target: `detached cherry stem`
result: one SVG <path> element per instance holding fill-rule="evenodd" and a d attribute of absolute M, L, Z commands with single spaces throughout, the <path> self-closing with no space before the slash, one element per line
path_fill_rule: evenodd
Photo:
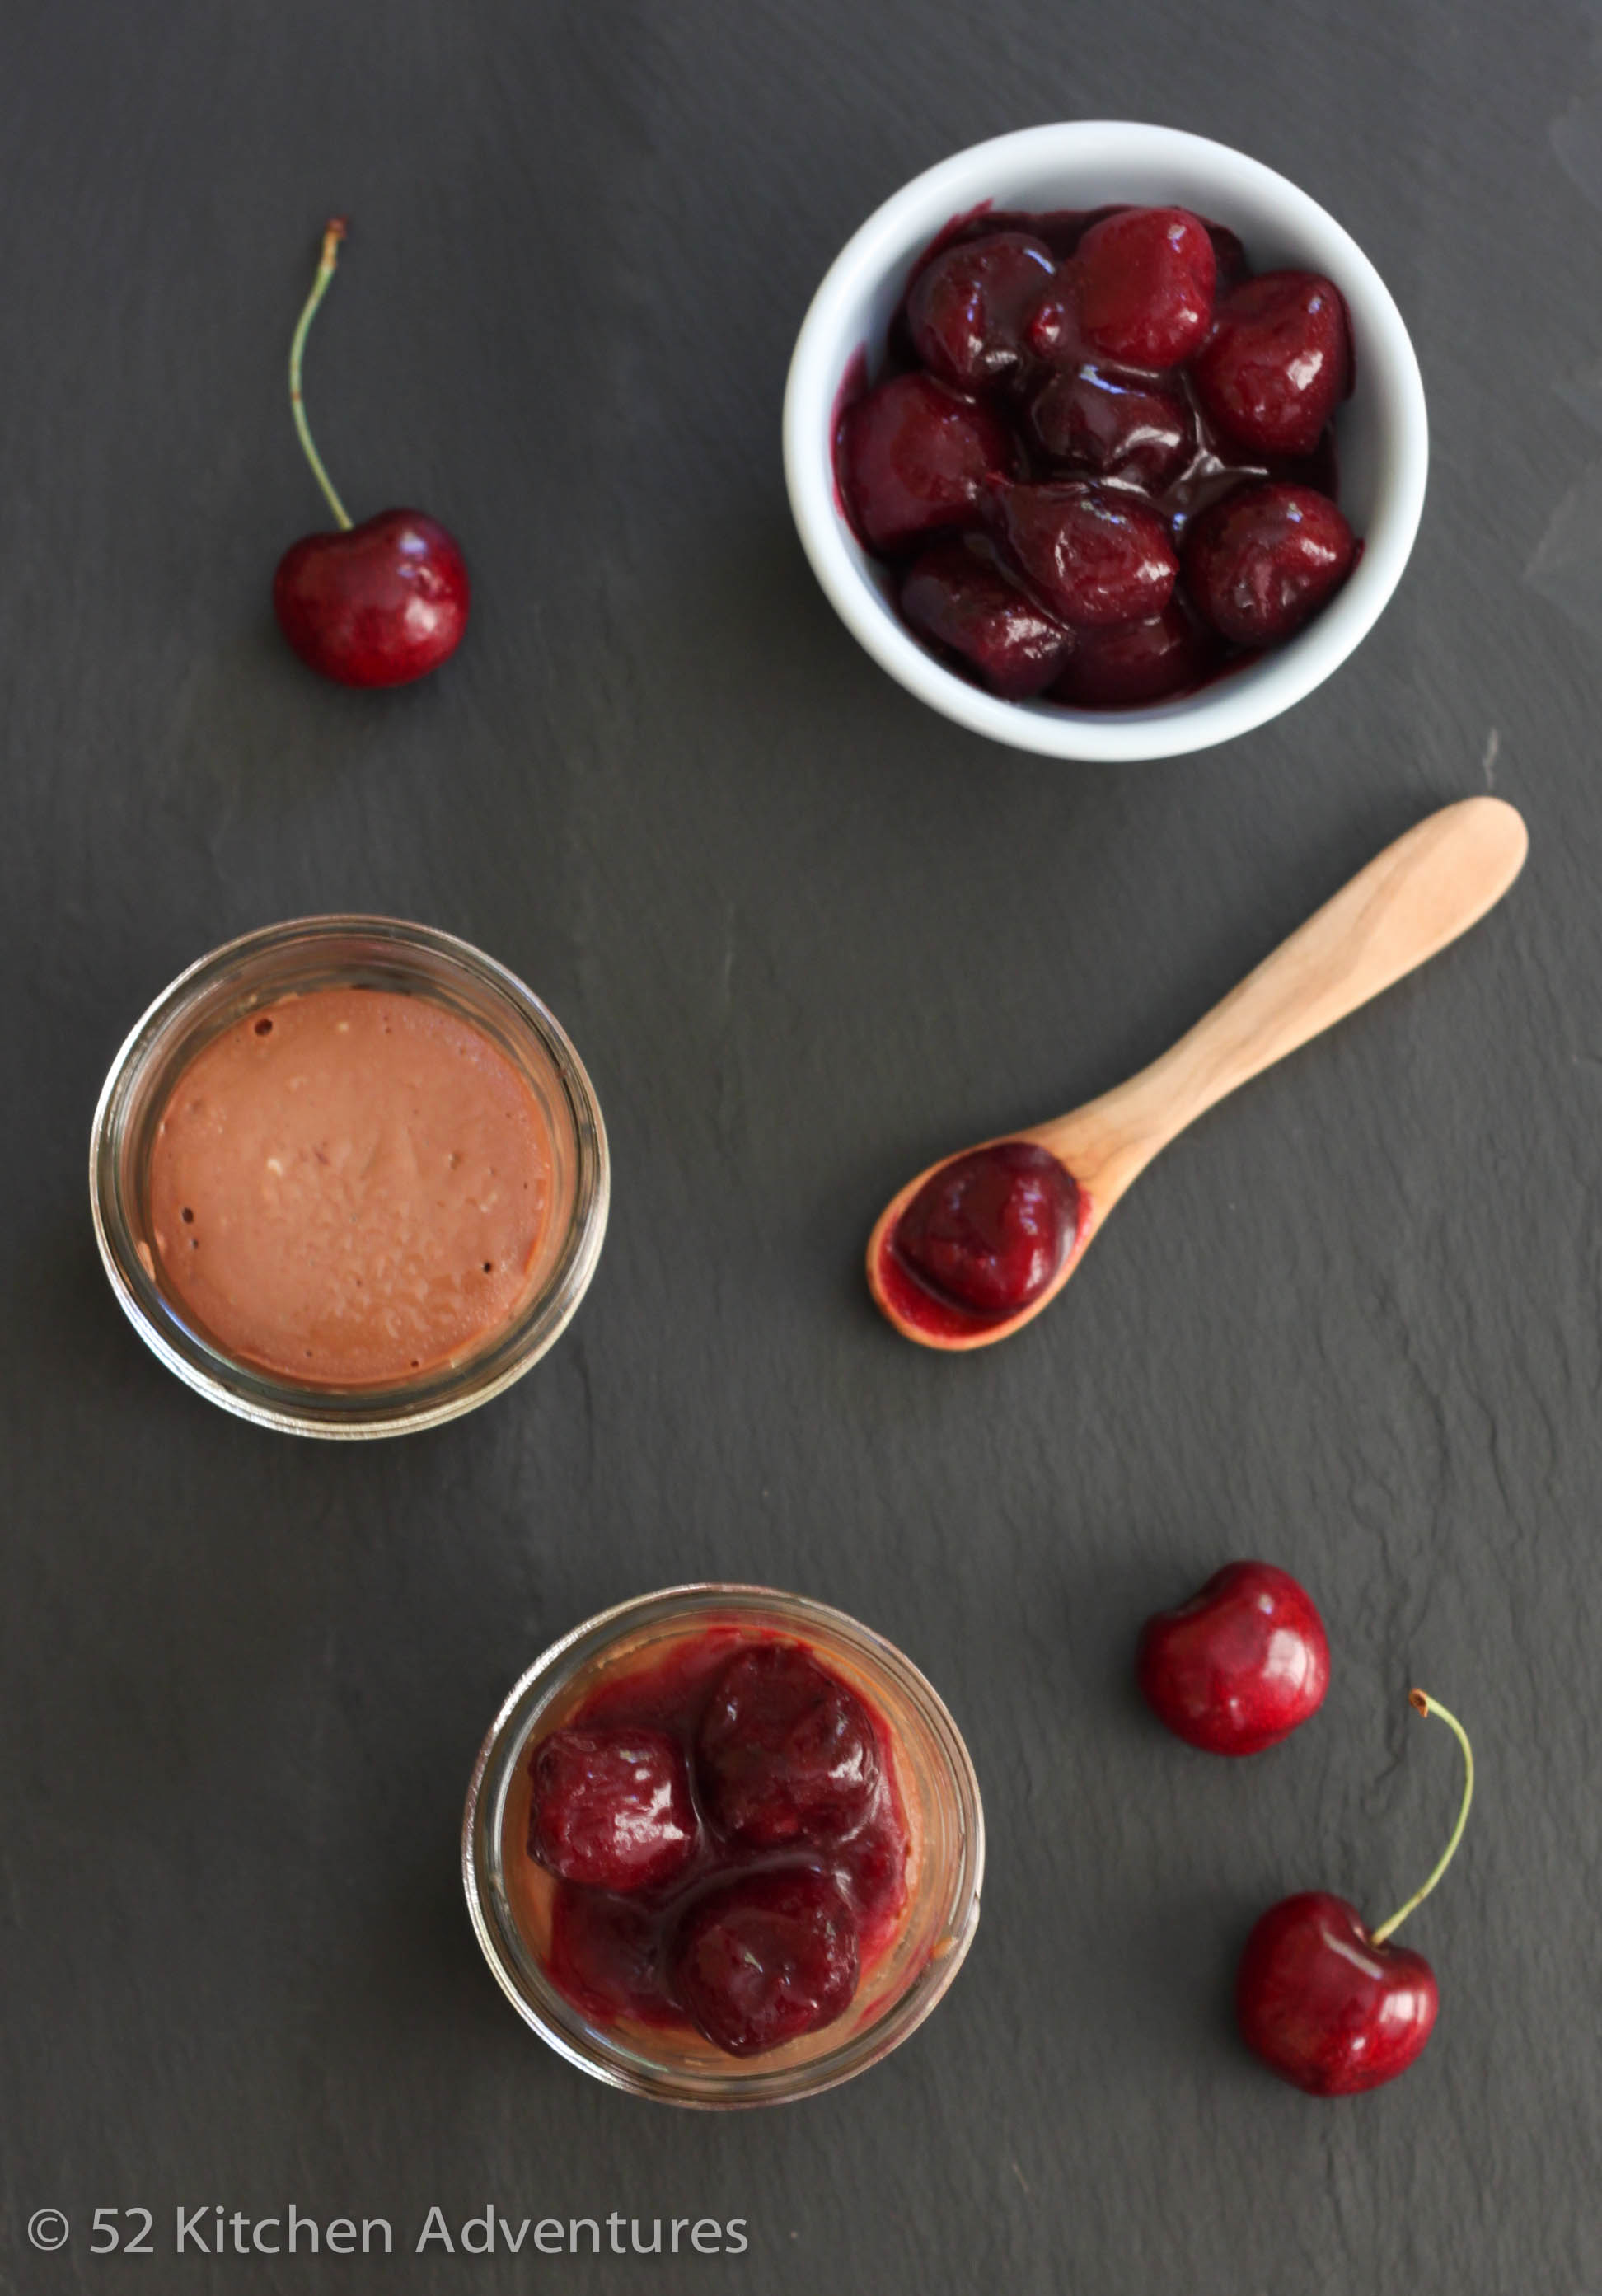
<path fill-rule="evenodd" d="M 1420 1716 L 1439 1718 L 1452 1730 L 1462 1751 L 1465 1765 L 1464 1790 L 1457 1820 L 1444 1852 L 1423 1885 L 1384 1923 L 1370 1932 L 1372 1944 L 1382 1945 L 1438 1885 L 1456 1853 L 1464 1831 L 1474 1793 L 1475 1768 L 1473 1751 L 1466 1732 L 1454 1714 L 1424 1691 L 1416 1688 L 1409 1692 L 1409 1702 Z"/>
<path fill-rule="evenodd" d="M 336 268 L 339 244 L 347 235 L 347 224 L 343 217 L 333 217 L 325 227 L 317 272 L 310 292 L 300 316 L 292 342 L 289 366 L 290 394 L 293 420 L 303 451 L 341 529 L 349 530 L 353 523 L 328 476 L 312 439 L 304 409 L 301 387 L 301 366 L 305 343 L 313 320 Z"/>

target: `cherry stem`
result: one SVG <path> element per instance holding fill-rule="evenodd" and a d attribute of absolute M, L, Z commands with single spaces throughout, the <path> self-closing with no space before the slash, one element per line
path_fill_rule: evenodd
<path fill-rule="evenodd" d="M 1421 1717 L 1437 1717 L 1448 1725 L 1458 1742 L 1465 1761 L 1465 1781 L 1462 1799 L 1457 1820 L 1444 1852 L 1423 1885 L 1386 1921 L 1370 1934 L 1374 1945 L 1383 1944 L 1437 1886 L 1456 1853 L 1464 1831 L 1474 1793 L 1475 1767 L 1471 1743 L 1462 1724 L 1446 1707 L 1417 1687 L 1409 1693 L 1409 1703 Z"/>
<path fill-rule="evenodd" d="M 314 284 L 299 319 L 292 342 L 289 368 L 290 390 L 292 416 L 303 451 L 341 529 L 349 530 L 354 524 L 329 479 L 312 439 L 304 409 L 301 387 L 301 363 L 307 335 L 335 270 L 339 243 L 346 237 L 347 225 L 343 217 L 331 218 L 324 234 L 320 260 Z"/>

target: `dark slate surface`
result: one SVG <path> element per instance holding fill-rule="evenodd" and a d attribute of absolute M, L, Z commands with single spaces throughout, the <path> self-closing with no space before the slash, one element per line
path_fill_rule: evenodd
<path fill-rule="evenodd" d="M 1602 1063 L 1597 784 L 1602 82 L 1580 8 L 1132 0 L 1104 12 L 1026 0 L 590 4 L 33 0 L 4 32 L 4 895 L 5 1552 L 4 2290 L 660 2287 L 797 2291 L 1579 2292 L 1600 2285 L 1596 1963 Z M 1425 525 L 1403 590 L 1359 658 L 1288 719 L 1211 757 L 1138 769 L 1070 768 L 992 750 L 922 711 L 860 655 L 817 593 L 787 521 L 776 438 L 786 355 L 810 290 L 850 227 L 910 173 L 982 135 L 1069 115 L 1151 117 L 1233 141 L 1297 176 L 1372 252 L 1417 333 L 1437 443 Z M 987 1794 L 991 1866 L 979 1942 L 947 2005 L 891 2062 L 842 2092 L 782 2113 L 710 2119 L 634 2103 L 572 2072 L 522 2030 L 481 1966 L 458 1898 L 455 1830 L 474 1747 L 505 1687 L 546 1641 L 605 1603 L 699 1573 L 792 1584 L 857 1611 L 923 1663 L 965 1725 Z M 540 988 L 591 1064 L 616 1153 L 612 1234 L 580 1322 L 546 1366 L 480 1415 L 406 1444 L 344 1448 L 265 1437 L 188 1396 L 137 1344 L 97 1269 L 82 1176 L 94 1096 L 124 1029 L 177 969 L 242 928 L 345 905 L 417 916 L 475 939 Z M 1048 1320 L 993 1357 L 942 1364 L 892 1339 L 866 1302 L 859 1249 L 890 1188 L 940 1149 L 1088 1096 L 1150 1055 L 1384 841 L 1438 802 L 1491 785 L 1526 810 L 1533 859 L 1508 907 L 1425 974 L 1214 1115 L 1144 1179 Z M 1455 1702 L 1477 1733 L 1483 1785 L 1459 1867 L 1409 1932 L 1442 1977 L 1438 2037 L 1402 2086 L 1344 2106 L 1307 2103 L 1261 2075 L 1231 2037 L 1228 1983 L 1248 1922 L 1286 1888 L 1325 1883 L 1384 1913 L 1434 1858 L 1457 1792 L 1451 1740 L 1408 1716 L 1413 1678 Z M 319 687 L 275 642 L 267 597 L 275 555 L 318 512 L 283 406 L 283 357 L 326 211 L 356 224 L 308 369 L 321 445 L 357 512 L 411 500 L 460 532 L 478 582 L 469 644 L 431 686 L 382 699 Z M 1336 1648 L 1327 1708 L 1298 1740 L 1247 1766 L 1213 1764 L 1170 1742 L 1134 1702 L 1127 1652 L 1139 1618 L 1237 1552 L 1275 1556 L 1317 1590 Z M 93 2262 L 92 2208 L 144 2202 L 168 2253 L 175 2203 L 274 2212 L 387 2215 L 408 2250 L 427 2212 L 747 2218 L 743 2261 Z M 37 2257 L 21 2224 L 48 2203 L 71 2217 L 70 2247 Z"/>

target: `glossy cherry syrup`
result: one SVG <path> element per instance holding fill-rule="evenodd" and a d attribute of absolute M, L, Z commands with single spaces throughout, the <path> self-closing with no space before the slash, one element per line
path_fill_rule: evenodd
<path fill-rule="evenodd" d="M 546 1868 L 570 1882 L 627 1892 L 670 1881 L 683 1870 L 696 1848 L 696 1823 L 684 1751 L 674 1738 L 661 1729 L 569 1726 L 543 1740 L 533 1759 L 530 1850 Z"/>
<path fill-rule="evenodd" d="M 896 375 L 847 408 L 841 420 L 838 447 L 842 482 L 870 548 L 890 554 L 912 544 L 926 534 L 975 524 L 987 479 L 1010 466 L 1012 456 L 1006 432 L 992 411 L 924 373 Z"/>
<path fill-rule="evenodd" d="M 914 630 L 949 653 L 961 656 L 991 690 L 1009 699 L 1023 699 L 1042 692 L 1061 676 L 1074 649 L 1074 639 L 1047 611 L 1039 606 L 1020 582 L 1001 562 L 994 546 L 984 537 L 966 536 L 936 542 L 910 566 L 901 586 L 902 614 Z"/>
<path fill-rule="evenodd" d="M 850 1901 L 836 1880 L 824 1871 L 772 1868 L 744 1874 L 708 1890 L 686 1914 L 673 1945 L 672 1976 L 676 1996 L 691 2020 L 707 2038 L 733 2056 L 755 2055 L 834 2021 L 851 2005 L 859 1980 L 860 1936 Z"/>
<path fill-rule="evenodd" d="M 1279 1742 L 1318 1710 L 1329 1681 L 1329 1650 L 1324 1624 L 1311 1598 L 1290 1574 L 1269 1563 L 1241 1560 L 1220 1568 L 1184 1605 L 1152 1616 L 1143 1628 L 1136 1658 L 1138 1685 L 1155 1713 L 1176 1735 L 1204 1751 L 1235 1756 L 1258 1752 Z"/>
<path fill-rule="evenodd" d="M 996 478 L 987 488 L 989 519 L 1005 556 L 1018 569 L 1025 584 L 1072 632 L 1139 623 L 1162 613 L 1172 594 L 1179 567 L 1164 520 L 1123 488 L 1078 479 L 1019 483 Z"/>
<path fill-rule="evenodd" d="M 1250 455 L 1301 456 L 1314 452 L 1339 402 L 1351 389 L 1352 359 L 1349 316 L 1337 289 L 1318 275 L 1284 269 L 1242 281 L 1220 303 L 1212 329 L 1194 364 L 1194 387 L 1207 419 L 1220 434 Z"/>
<path fill-rule="evenodd" d="M 300 389 L 301 359 L 308 329 L 333 273 L 347 226 L 338 217 L 326 227 L 318 271 L 292 343 L 290 374 L 292 413 L 304 453 L 337 522 L 337 531 L 316 531 L 292 544 L 278 563 L 273 587 L 274 611 L 287 642 L 308 666 L 335 681 L 362 688 L 411 683 L 435 669 L 455 652 L 465 632 L 472 589 L 464 557 L 453 537 L 438 521 L 414 509 L 390 509 L 354 525 L 324 467 L 307 423 Z"/>
<path fill-rule="evenodd" d="M 915 265 L 876 383 L 855 360 L 834 418 L 839 499 L 860 540 L 892 570 L 901 616 L 936 655 L 1003 699 L 1052 699 L 1080 709 L 1130 708 L 1185 693 L 1292 637 L 1348 578 L 1360 549 L 1339 508 L 1332 415 L 1352 380 L 1350 323 L 1337 289 L 1317 275 L 1283 271 L 1253 278 L 1236 235 L 1179 209 L 1109 208 L 1079 215 L 978 212 L 954 220 Z"/>
<path fill-rule="evenodd" d="M 1072 652 L 1056 682 L 1057 698 L 1080 708 L 1113 708 L 1136 705 L 1154 696 L 1187 690 L 1204 682 L 1219 665 L 1219 641 L 1183 595 L 1174 595 L 1162 613 L 1149 619 L 1078 634 Z"/>
<path fill-rule="evenodd" d="M 1356 540 L 1335 503 L 1310 486 L 1260 481 L 1245 486 L 1211 505 L 1190 523 L 1185 540 L 1184 569 L 1191 596 L 1203 617 L 1221 636 L 1242 646 L 1262 647 L 1281 642 L 1300 628 L 1346 580 L 1356 557 Z"/>
<path fill-rule="evenodd" d="M 961 390 L 979 390 L 1015 371 L 1027 353 L 1023 331 L 1031 312 L 1056 272 L 1051 249 L 1026 233 L 999 231 L 965 243 L 951 245 L 923 266 L 908 293 L 905 322 L 918 359 L 930 372 Z"/>
<path fill-rule="evenodd" d="M 1146 496 L 1160 494 L 1181 477 L 1195 459 L 1198 440 L 1195 406 L 1183 391 L 1160 380 L 1130 373 L 1113 366 L 1088 363 L 1053 373 L 1029 400 L 1026 416 L 1031 438 L 1046 463 L 1077 467 L 1097 480 L 1124 483 Z"/>
<path fill-rule="evenodd" d="M 1077 1241 L 1084 1204 L 1076 1183 L 1058 1160 L 1036 1144 L 1007 1140 L 968 1152 L 936 1169 L 909 1201 L 884 1239 L 879 1263 L 880 1279 L 899 1315 L 936 1336 L 953 1337 L 1006 1321 L 1041 1297 L 1055 1278 Z"/>
<path fill-rule="evenodd" d="M 604 2023 L 628 2017 L 662 2028 L 693 2026 L 731 2056 L 754 2055 L 839 2018 L 895 1938 L 907 1900 L 909 1842 L 888 1723 L 804 1644 L 716 1628 L 645 1666 L 602 1682 L 531 1753 L 529 1854 L 555 1875 L 548 1975 L 583 2013 Z M 574 1839 L 587 1845 L 582 1866 L 564 1854 Z"/>

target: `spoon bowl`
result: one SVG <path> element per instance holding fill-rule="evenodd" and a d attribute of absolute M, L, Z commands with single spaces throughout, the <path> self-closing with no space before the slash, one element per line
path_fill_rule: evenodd
<path fill-rule="evenodd" d="M 1043 1149 L 1064 1168 L 1077 1189 L 1076 1218 L 1059 1264 L 1043 1291 L 1013 1311 L 981 1311 L 930 1289 L 896 1250 L 900 1224 L 920 1191 L 955 1160 L 944 1157 L 905 1185 L 890 1201 L 872 1230 L 867 1254 L 867 1283 L 877 1306 L 899 1332 L 923 1345 L 954 1353 L 995 1344 L 1037 1317 L 1063 1290 L 1113 1208 L 1156 1153 L 1216 1102 L 1425 963 L 1483 916 L 1512 885 L 1526 857 L 1528 833 L 1517 810 L 1500 800 L 1479 796 L 1439 809 L 1384 849 L 1154 1062 L 1111 1091 L 1062 1117 L 977 1144 L 979 1152 L 1017 1141 Z"/>

